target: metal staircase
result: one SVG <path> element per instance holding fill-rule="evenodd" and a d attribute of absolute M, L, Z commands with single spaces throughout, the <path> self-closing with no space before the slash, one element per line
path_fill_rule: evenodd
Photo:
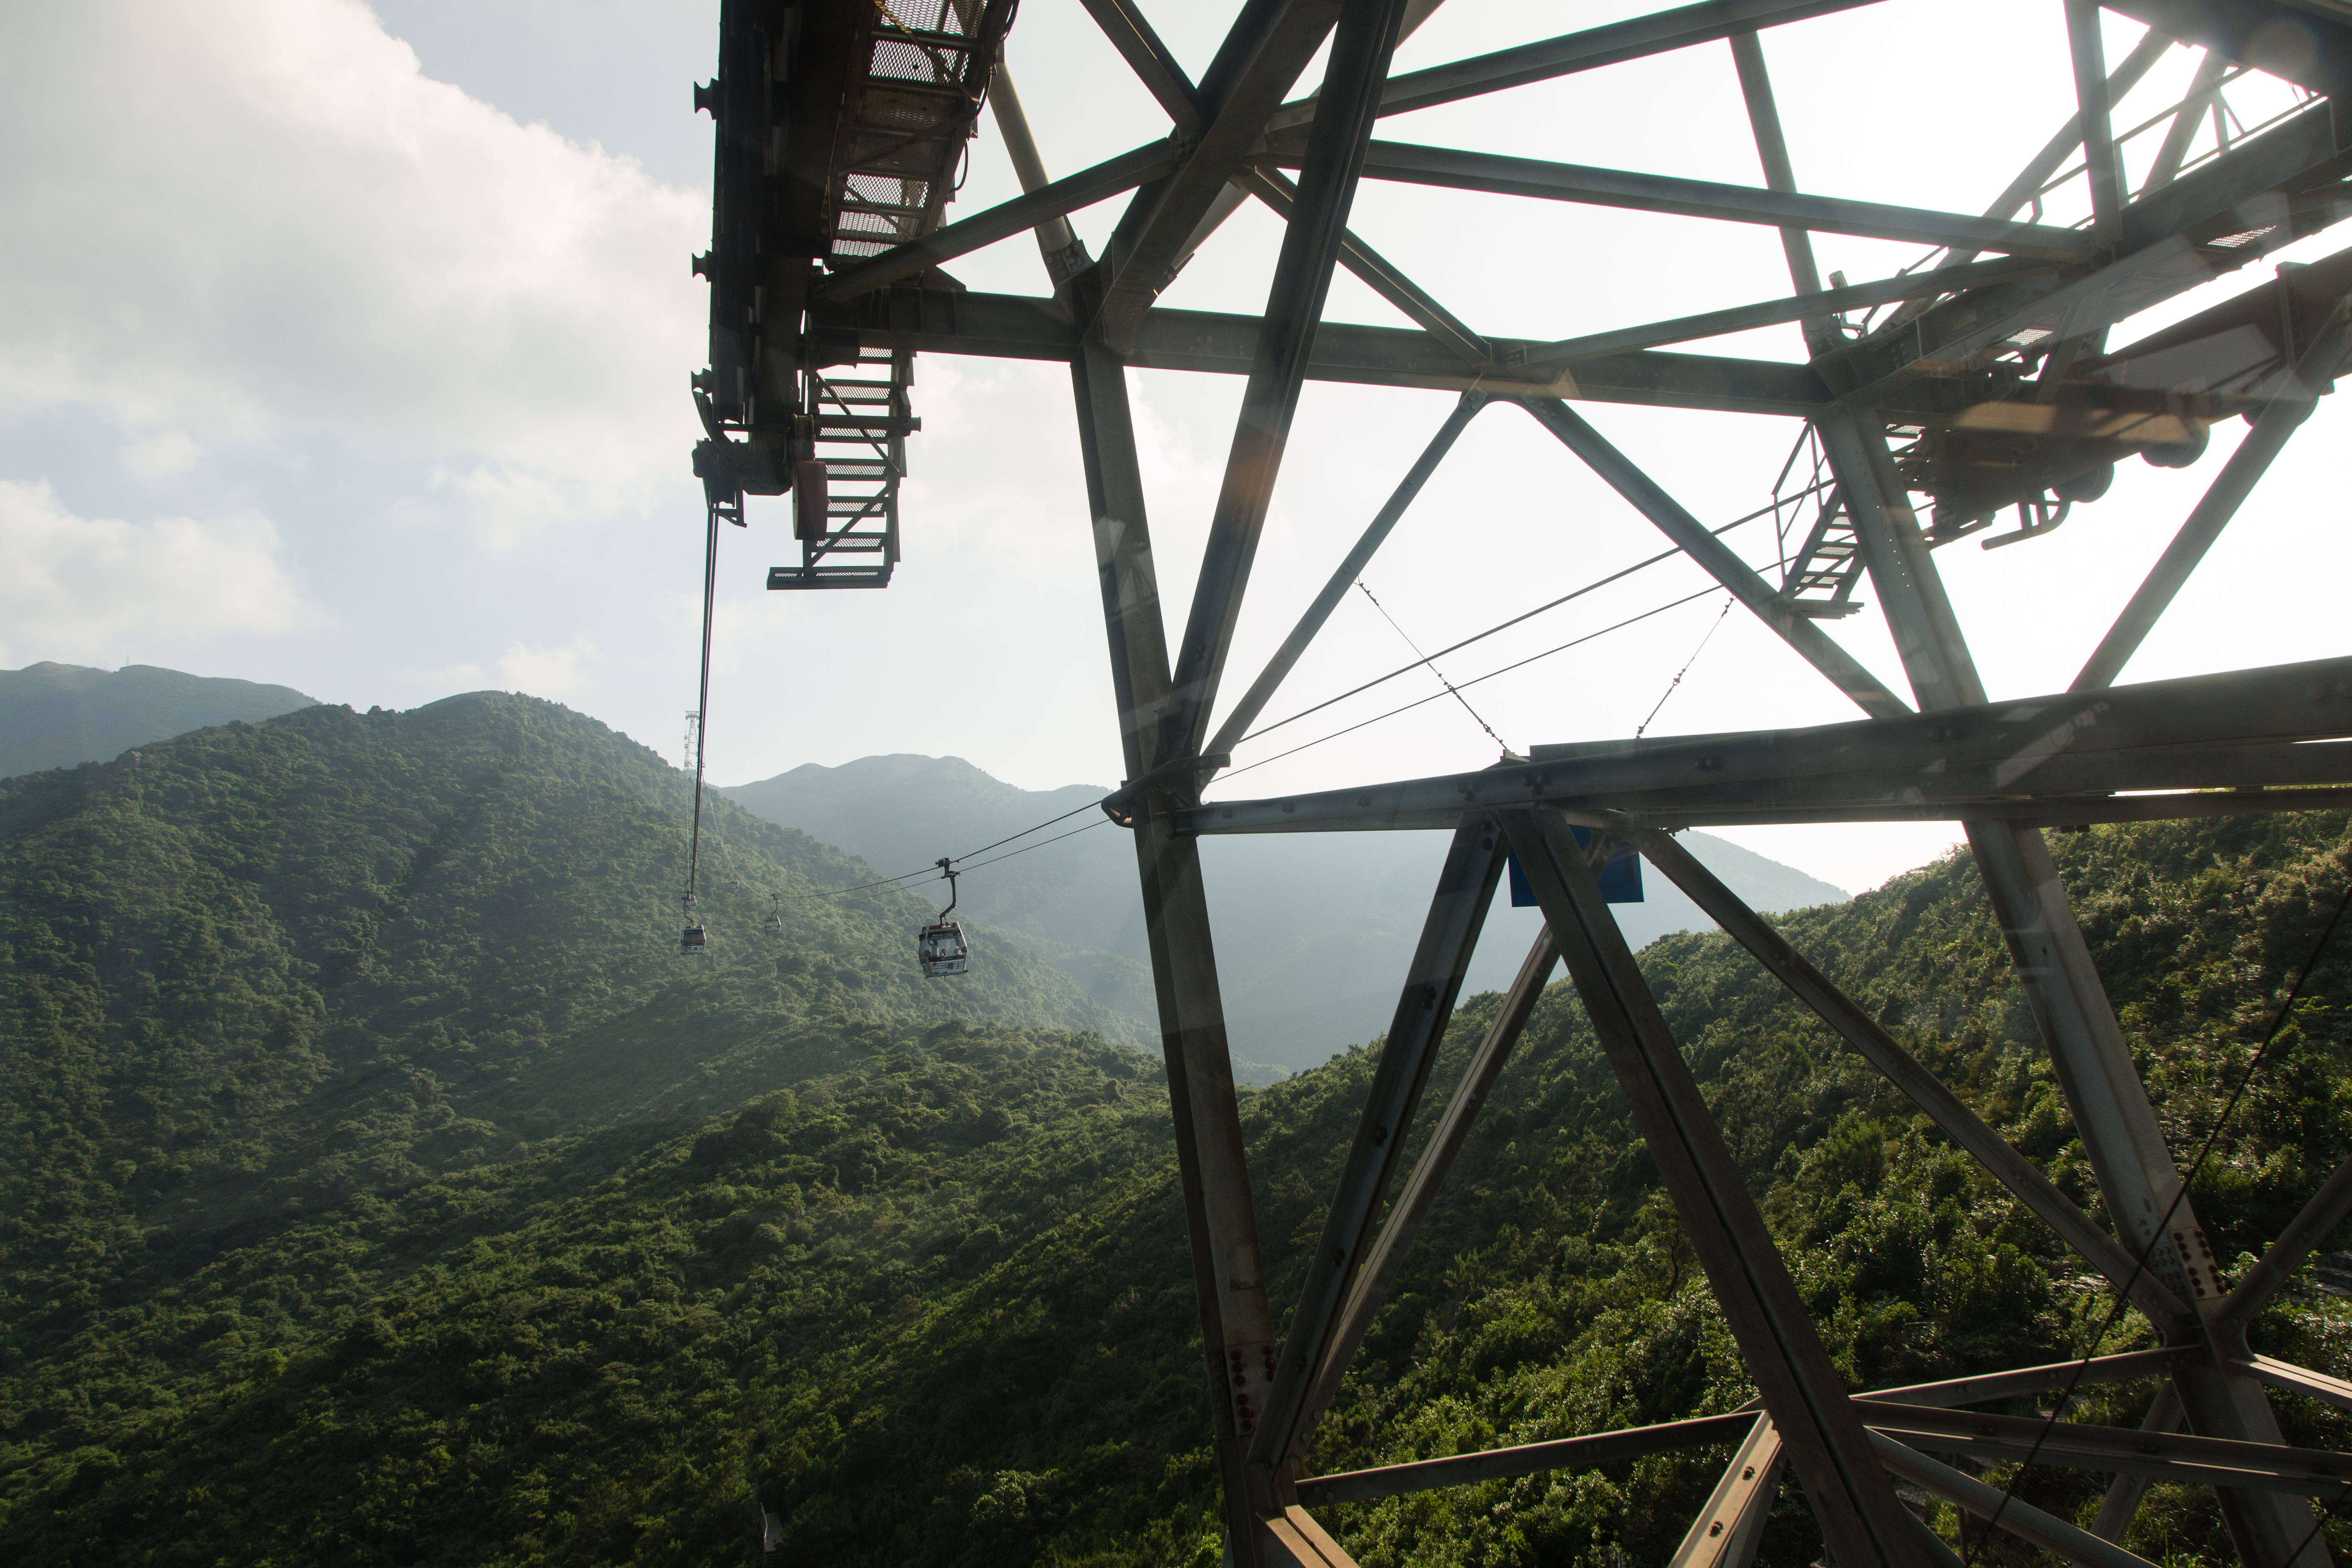
<path fill-rule="evenodd" d="M 814 454 L 825 466 L 824 537 L 803 539 L 800 565 L 771 567 L 766 585 L 772 590 L 885 587 L 899 557 L 898 489 L 906 472 L 905 437 L 920 426 L 910 412 L 908 391 L 912 379 L 912 353 L 862 349 L 854 363 L 804 371 L 803 403 L 812 423 Z"/>

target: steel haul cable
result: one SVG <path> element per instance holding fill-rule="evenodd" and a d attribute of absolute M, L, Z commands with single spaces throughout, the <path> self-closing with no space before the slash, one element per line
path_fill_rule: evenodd
<path fill-rule="evenodd" d="M 1459 684 L 1465 689 L 1506 674 L 1696 600 L 1707 597 L 1717 589 L 1713 585 L 1654 608 Z M 1227 779 L 1275 762 L 1444 697 L 1445 693 L 1440 692 L 1404 704 L 1352 725 L 1224 774 Z"/>
<path fill-rule="evenodd" d="M 1349 727 L 1241 768 L 1229 770 L 1223 776 L 1231 777 L 1291 755 L 1448 695 L 1453 695 L 1492 737 L 1494 732 L 1461 696 L 1461 690 L 1595 639 L 1720 590 L 1714 584 L 1541 652 L 1465 681 L 1451 682 L 1434 668 L 1434 659 L 1470 646 L 1529 619 L 1685 552 L 1679 546 L 1653 555 L 1465 638 L 1378 678 L 1243 736 L 1243 742 L 1255 739 L 1415 669 L 1429 668 L 1444 687 L 1444 690 L 1398 707 Z M 970 858 L 1016 841 L 1097 806 L 1113 795 L 1107 795 L 961 856 L 949 858 L 959 866 Z M 940 876 L 936 864 L 912 871 L 845 888 L 827 890 L 822 897 L 840 896 L 924 878 L 936 879 Z M 1771 506 L 1753 511 L 1709 531 L 1719 537 L 1761 517 L 1773 514 Z M 1824 487 L 1816 484 L 1798 492 L 1796 496 L 1780 498 L 1782 505 Z M 1049 844 L 1090 829 L 1092 825 L 1045 841 Z M 1386 617 L 1387 612 L 1365 587 L 1365 595 Z M 1395 628 L 1418 655 L 1419 649 L 1400 627 Z M 1027 848 L 1043 847 L 1042 843 L 1012 853 L 1025 853 Z"/>
<path fill-rule="evenodd" d="M 1640 561 L 1440 649 L 1427 657 L 1431 660 L 1444 657 L 1653 566 L 1686 553 L 1678 546 Z M 1244 742 L 1260 736 L 1423 667 L 1427 660 L 1417 660 L 1242 736 Z M 1719 537 L 1772 512 L 1768 506 L 1708 531 Z M 1782 505 L 1825 487 L 1817 484 L 1780 500 Z"/>
<path fill-rule="evenodd" d="M 699 683 L 697 715 L 692 834 L 690 839 L 689 879 L 684 900 L 689 913 L 694 906 L 698 868 L 698 845 L 702 799 L 709 688 L 714 618 L 716 560 L 719 517 L 717 507 L 708 507 L 708 527 L 699 661 Z"/>

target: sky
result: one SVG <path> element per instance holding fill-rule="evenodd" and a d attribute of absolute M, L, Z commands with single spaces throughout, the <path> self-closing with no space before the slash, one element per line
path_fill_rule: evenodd
<path fill-rule="evenodd" d="M 640 0 L 85 1 L 0 17 L 0 661 L 156 665 L 295 686 L 324 700 L 402 708 L 485 687 L 561 700 L 675 757 L 695 690 L 702 525 L 688 376 L 706 362 L 706 295 L 688 258 L 707 247 L 710 121 L 692 114 L 690 83 L 713 72 L 717 5 Z M 1115 782 L 1121 773 L 1066 372 L 1059 365 L 922 356 L 897 581 L 882 593 L 769 594 L 765 567 L 797 557 L 781 502 L 723 539 L 709 738 L 710 776 L 730 784 L 886 752 L 958 755 L 1024 788 Z M 1717 592 L 1466 689 L 1475 718 L 1416 673 L 1244 743 L 1220 795 L 1244 796 L 1480 767 L 1507 744 L 1840 721 L 1858 715 L 1811 669 Z M 2058 0 L 1982 0 L 1966 30 L 1936 26 L 1935 0 L 1893 0 L 1765 36 L 1798 176 L 1809 190 L 1956 211 L 1980 211 L 2073 110 Z M 1517 409 L 1491 408 L 1475 422 L 1363 578 L 1270 707 L 1272 721 L 1663 549 L 1658 534 Z M 1761 228 L 1366 183 L 1350 226 L 1479 331 L 1560 337 L 1771 297 L 1789 286 L 1776 235 Z M 1966 540 L 1936 556 L 1996 699 L 2062 690 L 2243 431 L 2231 422 L 2189 470 L 2122 464 L 2114 489 L 2050 539 L 1993 552 Z M 2126 681 L 2337 655 L 2351 546 L 2327 469 L 2348 415 L 2325 400 L 2129 668 Z M 1382 137 L 1760 184 L 1727 47 L 1717 44 L 1382 121 Z M 1228 701 L 1252 676 L 1452 405 L 1451 395 L 1307 384 L 1229 664 Z M 1074 0 L 1025 0 L 1006 49 L 1050 172 L 1063 174 L 1165 133 L 1165 121 Z M 1160 582 L 1180 626 L 1242 392 L 1239 377 L 1130 374 Z M 1795 421 L 1588 405 L 1581 412 L 1709 524 L 1761 509 L 1801 431 Z M 1700 591 L 1706 579 L 1675 560 L 1439 661 L 1459 684 Z M 1958 835 L 1934 825 L 1727 830 L 1725 836 L 1855 890 L 1934 857 Z M 1403 71 L 1615 18 L 1647 7 L 1450 0 L 1397 54 Z M 1256 313 L 1280 243 L 1277 220 L 1245 205 L 1162 297 L 1170 305 Z M 2118 344 L 2347 242 L 2325 234 L 2116 329 Z M 1197 77 L 1235 6 L 1156 0 L 1146 12 Z M 1034 243 L 1019 236 L 950 268 L 974 289 L 1044 292 Z M 952 217 L 1017 191 L 992 121 L 984 118 Z M 1918 260 L 1916 248 L 1822 236 L 1821 265 L 1864 279 Z M 2176 47 L 2116 112 L 2126 130 L 2178 98 L 2197 57 Z M 1874 605 L 1832 633 L 1897 690 L 1902 678 Z M 1713 341 L 1702 352 L 1798 360 L 1792 325 Z M 1329 318 L 1403 325 L 1389 306 L 1342 274 Z M 2231 100 L 2251 125 L 2291 101 L 2280 85 L 2250 78 Z M 2068 224 L 2088 210 L 2080 180 L 2049 194 L 2044 221 Z M 1775 558 L 1770 516 L 1729 536 L 1751 563 Z M 1074 216 L 1097 254 L 1120 201 Z M 1921 99 L 1915 62 L 1931 48 L 1945 89 Z M 2105 17 L 2111 62 L 2140 29 Z M 1323 739 L 1434 691 L 1442 700 Z M 2162 128 L 2126 145 L 2144 168 Z"/>

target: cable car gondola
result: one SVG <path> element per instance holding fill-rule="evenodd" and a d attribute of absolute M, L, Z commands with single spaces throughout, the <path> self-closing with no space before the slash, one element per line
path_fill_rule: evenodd
<path fill-rule="evenodd" d="M 936 862 L 950 883 L 950 901 L 935 922 L 919 929 L 917 952 L 925 977 L 961 975 L 968 971 L 969 945 L 960 923 L 948 920 L 957 904 L 956 883 L 957 872 L 949 859 L 944 858 Z"/>
<path fill-rule="evenodd" d="M 707 955 L 708 949 L 706 930 L 703 924 L 692 919 L 696 902 L 693 895 L 689 892 L 682 901 L 689 921 L 683 929 L 681 940 L 681 954 L 688 957 L 699 957 Z"/>
<path fill-rule="evenodd" d="M 783 932 L 780 909 L 780 895 L 772 895 L 772 911 L 763 919 L 762 927 L 765 933 L 771 936 L 781 936 Z"/>

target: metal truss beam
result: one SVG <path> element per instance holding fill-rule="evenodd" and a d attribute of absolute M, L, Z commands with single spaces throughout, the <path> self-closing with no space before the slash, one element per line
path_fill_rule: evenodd
<path fill-rule="evenodd" d="M 1297 1305 L 1289 1318 L 1276 1377 L 1249 1457 L 1271 1487 L 1275 1469 L 1297 1449 L 1316 1375 L 1330 1357 L 1344 1307 L 1372 1242 L 1373 1234 L 1503 869 L 1504 858 L 1495 823 L 1484 818 L 1467 822 L 1454 834 L 1316 1250 L 1309 1258 Z"/>
<path fill-rule="evenodd" d="M 1266 1297 L 1196 840 L 1171 832 L 1169 791 L 1139 790 L 1135 802 L 1135 844 L 1162 1039 L 1227 1529 L 1240 1568 L 1258 1568 L 1259 1530 L 1244 1456 L 1272 1375 L 1274 1330 Z M 1143 780 L 1160 766 L 1159 719 L 1172 704 L 1166 645 L 1123 370 L 1108 351 L 1089 347 L 1073 361 L 1073 378 L 1115 695 L 1129 777 Z"/>
<path fill-rule="evenodd" d="M 2269 1442 L 2244 1441 L 1970 1411 L 1958 1411 L 1859 1398 L 1853 1403 L 1869 1426 L 1906 1444 L 1996 1460 L 2022 1460 L 2040 1445 L 2039 1463 L 2105 1472 L 2145 1474 L 2154 1479 L 2213 1485 L 2228 1493 L 2249 1490 L 2285 1496 L 2331 1496 L 2352 1486 L 2352 1455 Z M 2290 1540 L 2277 1560 L 2283 1563 L 2296 1537 Z"/>
<path fill-rule="evenodd" d="M 2143 1269 L 2107 1233 L 1871 1017 L 1801 956 L 1679 844 L 1664 833 L 1643 831 L 1633 836 L 1639 850 L 1791 992 L 2072 1247 L 2158 1323 L 2194 1323 L 2190 1308 Z"/>
<path fill-rule="evenodd" d="M 2313 411 L 2317 396 L 2329 387 L 2345 350 L 2352 296 L 2339 300 L 2318 325 L 2285 386 L 2269 402 L 2090 658 L 2070 689 L 2078 692 L 2111 686 L 2291 437 Z"/>
<path fill-rule="evenodd" d="M 2340 1164 L 2230 1293 L 2215 1315 L 2216 1321 L 2242 1333 L 2271 1297 L 2299 1269 L 2305 1260 L 2352 1212 L 2352 1157 Z"/>
<path fill-rule="evenodd" d="M 2057 261 L 2086 259 L 2092 253 L 2091 240 L 2073 230 L 1870 203 L 1438 147 L 1374 141 L 1363 166 L 1364 178 L 1724 221 L 1843 234 L 1932 246 L 1964 247 Z M 1278 142 L 1260 162 L 1291 167 L 1300 154 Z"/>
<path fill-rule="evenodd" d="M 1358 1568 L 1353 1560 L 1303 1509 L 1292 1504 L 1266 1519 L 1265 1525 L 1276 1545 L 1287 1553 L 1295 1568 Z"/>
<path fill-rule="evenodd" d="M 1523 804 L 1605 809 L 1627 795 L 1702 789 L 1805 787 L 1826 812 L 1871 805 L 1859 790 L 1841 798 L 1839 778 L 1909 772 L 1904 789 L 1926 790 L 1942 774 L 1976 768 L 2009 773 L 2008 787 L 2029 803 L 2036 774 L 2075 758 L 2145 751 L 2165 760 L 2233 744 L 2286 745 L 2352 737 L 2352 659 L 2333 659 L 2115 688 L 2104 693 L 2051 696 L 1890 719 L 1799 729 L 1537 747 L 1528 762 L 1422 779 L 1251 800 L 1210 802 L 1181 814 L 1180 832 L 1297 831 L 1321 822 L 1370 830 L 1395 825 L 1423 827 L 1467 810 Z M 2046 808 L 2063 811 L 2097 803 L 2059 800 Z"/>
<path fill-rule="evenodd" d="M 1491 345 L 1352 232 L 1343 234 L 1339 262 L 1386 300 L 1446 344 L 1455 354 L 1474 363 L 1486 363 L 1494 358 Z M 1287 221 L 1297 198 L 1297 186 L 1275 171 L 1246 167 L 1236 173 L 1235 184 L 1255 195 Z"/>
<path fill-rule="evenodd" d="M 1778 1432 L 1769 1415 L 1760 1413 L 1668 1563 L 1668 1568 L 1747 1568 L 1753 1559 L 1775 1498 L 1785 1459 Z"/>
<path fill-rule="evenodd" d="M 2118 1544 L 2124 1541 L 2148 1484 L 2147 1476 L 2118 1474 L 2111 1481 L 2092 1526 L 2092 1533 Z M 2141 1424 L 2140 1431 L 2158 1434 L 2177 1433 L 2185 1418 L 2177 1384 L 2168 1381 L 2159 1386 Z"/>
<path fill-rule="evenodd" d="M 1341 16 L 1339 0 L 1249 0 L 1193 97 L 1202 121 L 1196 142 L 1181 166 L 1169 179 L 1143 188 L 1122 223 L 1101 265 L 1109 278 L 1089 319 L 1089 333 L 1122 352 L 1132 346 L 1137 326 L 1180 262 L 1193 230 L 1264 132 L 1268 119 Z"/>
<path fill-rule="evenodd" d="M 895 247 L 857 266 L 834 275 L 819 292 L 825 303 L 844 302 L 1083 208 L 1164 174 L 1178 163 L 1177 150 L 1170 143 L 1160 142 L 1140 147 L 940 228 L 921 238 Z"/>
<path fill-rule="evenodd" d="M 1874 1429 L 1871 1436 L 1874 1448 L 1890 1471 L 1981 1519 L 1998 1521 L 1998 1529 L 2066 1560 L 2097 1568 L 2156 1568 L 2155 1564 L 2108 1542 L 1926 1456 Z"/>
<path fill-rule="evenodd" d="M 2190 1352 L 2176 1346 L 2052 1363 L 2031 1367 L 1867 1391 L 1856 1398 L 1925 1406 L 1955 1407 L 2056 1391 L 2071 1386 L 2097 1386 L 2167 1373 Z"/>
<path fill-rule="evenodd" d="M 2108 7 L 2183 42 L 2191 43 L 2331 98 L 2352 98 L 2352 27 L 2340 12 L 2331 15 L 2326 0 L 2307 5 L 2263 0 L 2105 0 Z"/>
<path fill-rule="evenodd" d="M 1760 29 L 1857 8 L 1874 0 L 1707 0 L 1392 78 L 1383 89 L 1379 112 L 1393 115 L 1719 40 L 1738 32 Z M 1266 126 L 1269 135 L 1295 128 L 1314 118 L 1312 100 L 1286 104 Z"/>
<path fill-rule="evenodd" d="M 1254 194 L 1270 201 L 1269 191 L 1283 184 L 1278 175 L 1266 186 L 1265 175 L 1245 164 L 1235 171 L 1231 183 L 1218 194 L 1185 241 L 1171 268 L 1171 278 Z M 1376 289 L 1401 286 L 1408 293 L 1418 293 L 1410 283 L 1351 235 L 1342 250 L 1342 261 Z M 1408 0 L 1399 32 L 1400 45 L 1435 12 L 1444 0 Z M 1310 120 L 1320 89 L 1303 101 Z M 1287 215 L 1287 206 L 1279 209 Z"/>
<path fill-rule="evenodd" d="M 1307 379 L 1462 393 L 1477 387 L 1496 395 L 1525 394 L 1707 411 L 1808 416 L 1830 405 L 1827 387 L 1808 367 L 1769 361 L 1647 351 L 1560 365 L 1472 364 L 1425 331 L 1324 321 L 1316 336 L 1306 370 Z M 1067 363 L 1078 349 L 1079 333 L 1069 311 L 1050 299 L 901 286 L 842 304 L 813 307 L 814 327 L 854 332 L 868 346 Z M 1158 308 L 1144 317 L 1125 363 L 1134 368 L 1247 375 L 1253 365 L 1260 321 L 1247 316 Z M 1496 352 L 1508 356 L 1524 351 L 1521 341 L 1496 340 Z"/>
<path fill-rule="evenodd" d="M 1024 193 L 1035 194 L 1052 184 L 1009 68 L 1000 62 L 995 70 L 989 96 L 990 105 Z M 1055 216 L 1039 222 L 1033 230 L 1052 288 L 1060 289 L 1090 261 L 1065 216 Z"/>
<path fill-rule="evenodd" d="M 1302 1457 L 1314 1427 L 1337 1394 L 1347 1369 L 1394 1283 L 1412 1242 L 1428 1215 L 1559 961 L 1559 948 L 1547 927 L 1537 935 L 1494 1021 L 1475 1048 L 1453 1097 L 1358 1269 L 1303 1405 L 1291 1451 Z"/>
<path fill-rule="evenodd" d="M 1915 1563 L 1919 1551 L 1796 1288 L 1602 896 L 1594 874 L 1559 818 L 1524 808 L 1495 814 L 1540 905 L 1682 1226 L 1703 1267 L 1834 1559 L 1846 1565 Z"/>
<path fill-rule="evenodd" d="M 2255 789 L 2224 784 L 2182 791 L 2118 795 L 2032 795 L 2000 798 L 1969 797 L 1897 804 L 1846 799 L 1790 805 L 1663 799 L 1628 807 L 1623 797 L 1602 799 L 1576 795 L 1531 796 L 1531 803 L 1559 812 L 1580 826 L 1674 832 L 1694 827 L 1885 822 L 1997 822 L 2039 827 L 2078 828 L 2094 825 L 2347 809 L 2346 787 Z M 1381 784 L 1347 797 L 1368 803 L 1357 809 L 1326 807 L 1313 815 L 1267 816 L 1263 813 L 1292 803 L 1275 798 L 1234 803 L 1252 811 L 1254 821 L 1227 820 L 1225 803 L 1213 801 L 1182 812 L 1181 831 L 1210 835 L 1337 832 L 1453 831 L 1464 808 L 1436 803 L 1419 809 L 1400 809 L 1381 804 L 1393 785 Z"/>
<path fill-rule="evenodd" d="M 2338 785 L 2352 783 L 2352 742 L 2333 742 L 2297 745 L 2199 745 L 2117 750 L 2036 761 L 2021 791 L 2014 782 L 2029 758 L 1959 766 L 1948 774 L 1921 782 L 1913 769 L 1898 767 L 1842 774 L 1833 781 L 1758 781 L 1739 785 L 1691 785 L 1652 792 L 1631 792 L 1615 797 L 1608 804 L 1624 813 L 1669 813 L 1685 807 L 1722 813 L 1759 806 L 1819 810 L 1893 801 L 1941 806 L 1948 813 L 2023 797 L 2039 805 L 2062 812 L 2079 802 L 2095 803 L 2124 791 L 2257 790 L 2266 785 Z"/>
<path fill-rule="evenodd" d="M 1755 1426 L 1756 1415 L 1743 1413 L 1630 1428 L 1309 1479 L 1297 1483 L 1300 1503 L 1310 1509 L 1335 1503 L 1361 1501 L 1560 1469 L 1587 1468 L 1647 1455 L 1737 1441 Z"/>
<path fill-rule="evenodd" d="M 1810 664 L 1865 710 L 1883 717 L 1908 712 L 1902 701 L 1809 617 L 1803 616 L 1731 550 L 1586 422 L 1557 399 L 1522 398 L 1521 405 Z"/>
<path fill-rule="evenodd" d="M 1560 1468 L 1588 1468 L 1622 1458 L 1730 1441 L 1762 1412 L 1761 1401 L 1752 1400 L 1732 1413 L 1310 1479 L 1298 1482 L 1300 1498 L 1308 1505 L 1360 1500 Z M 2095 1386 L 2163 1373 L 2186 1352 L 2177 1349 L 2136 1352 L 1933 1383 L 1871 1391 L 1853 1396 L 1858 1401 L 1892 1400 L 1912 1406 L 1964 1405 L 2058 1390 L 2070 1385 Z"/>
<path fill-rule="evenodd" d="M 1750 31 L 1735 35 L 1729 41 L 1766 185 L 1774 192 L 1791 193 L 1798 189 L 1759 36 Z M 1822 284 L 1809 230 L 1800 226 L 1782 226 L 1780 231 L 1792 286 L 1801 295 L 1819 292 Z M 1813 315 L 1803 320 L 1803 339 L 1810 353 L 1817 354 L 1843 342 L 1843 334 L 1826 315 Z"/>
<path fill-rule="evenodd" d="M 2064 9 L 2078 106 L 2076 118 L 2093 207 L 2093 236 L 2100 246 L 2112 247 L 2119 236 L 2126 182 L 2112 132 L 2107 69 L 2105 63 L 2098 0 L 2065 0 Z"/>
<path fill-rule="evenodd" d="M 1209 755 L 1229 752 L 1260 715 L 1329 616 L 1454 445 L 1465 428 L 1488 401 L 1484 394 L 1466 392 L 1290 632 L 1203 750 Z"/>
<path fill-rule="evenodd" d="M 1165 47 L 1133 0 L 1080 0 L 1086 9 L 1160 105 L 1178 132 L 1195 135 L 1202 127 L 1195 88 L 1173 54 Z"/>
<path fill-rule="evenodd" d="M 1915 299 L 1928 298 L 2053 271 L 2053 264 L 2028 259 L 2004 259 L 1825 289 L 1529 346 L 1522 363 L 1530 365 L 1582 360 L 1707 338 Z"/>
<path fill-rule="evenodd" d="M 2009 220 L 2030 204 L 2082 143 L 2081 116 L 2077 113 L 2071 117 L 1984 212 L 1987 218 Z M 2159 31 L 2149 31 L 2107 78 L 2105 88 L 2110 103 L 2122 100 L 2173 46 L 2176 41 Z M 1952 272 L 1974 261 L 1978 253 L 1965 248 L 1949 252 L 1935 271 Z M 1931 301 L 1922 300 L 1904 307 L 1892 317 L 1887 326 L 1898 325 L 1925 310 Z"/>
<path fill-rule="evenodd" d="M 2120 1239 L 2206 1321 L 2221 1301 L 2210 1251 L 2053 859 L 2037 828 L 1979 817 L 1965 822 L 1970 847 L 2021 984 Z M 1931 713 L 1985 702 L 1985 691 L 1889 454 L 1883 427 L 1845 411 L 1817 425 L 1873 584 L 1922 710 Z M 2192 1426 L 2213 1436 L 2276 1445 L 2280 1429 L 2259 1383 L 2228 1364 L 2214 1334 L 2200 1334 L 2207 1353 L 2178 1367 L 2173 1374 Z M 2225 1488 L 2218 1498 L 2233 1542 L 2253 1568 L 2284 1568 L 2309 1528 L 2308 1508 L 2255 1490 Z"/>
<path fill-rule="evenodd" d="M 2120 215 L 2115 259 L 2070 279 L 2026 279 L 1949 301 L 1814 361 L 1814 367 L 1843 399 L 1859 404 L 1882 403 L 1910 378 L 1961 374 L 1970 358 L 2030 329 L 2076 334 L 2093 331 L 2247 264 L 2270 251 L 2352 215 L 2352 198 L 2338 184 L 2352 165 L 2352 137 L 2338 134 L 2336 106 L 2324 100 L 2126 207 Z"/>
<path fill-rule="evenodd" d="M 2269 1357 L 2256 1355 L 2239 1364 L 2275 1388 L 2303 1394 L 2343 1409 L 2352 1409 L 2352 1383 Z"/>
<path fill-rule="evenodd" d="M 1377 96 L 1395 47 L 1406 0 L 1348 0 L 1338 20 L 1318 113 L 1309 137 L 1300 189 L 1285 230 L 1174 672 L 1178 710 L 1171 755 L 1197 752 L 1203 741 L 1307 368 L 1377 106 Z"/>

